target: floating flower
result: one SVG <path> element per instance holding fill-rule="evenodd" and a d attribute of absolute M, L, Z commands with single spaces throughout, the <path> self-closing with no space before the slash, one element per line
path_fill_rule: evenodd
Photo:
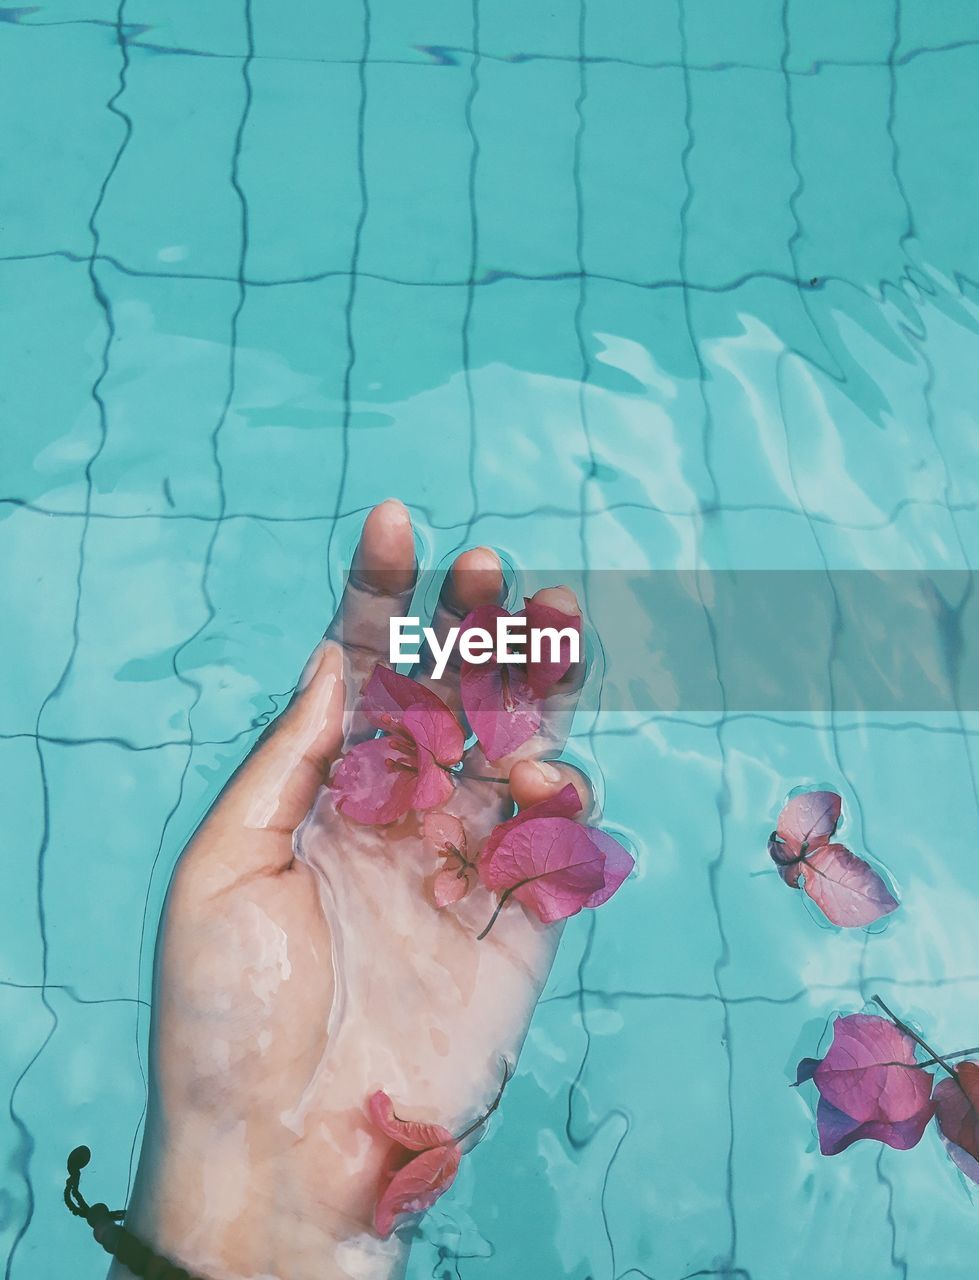
<path fill-rule="evenodd" d="M 377 1091 L 368 1098 L 368 1113 L 375 1128 L 393 1143 L 382 1166 L 374 1215 L 375 1230 L 384 1239 L 393 1232 L 398 1215 L 426 1211 L 452 1184 L 458 1171 L 462 1154 L 462 1143 L 486 1122 L 499 1105 L 510 1076 L 510 1067 L 505 1062 L 503 1077 L 496 1097 L 484 1113 L 456 1137 L 441 1125 L 405 1121 L 396 1116 L 391 1098 L 384 1091 Z"/>
<path fill-rule="evenodd" d="M 483 663 L 462 662 L 460 676 L 461 696 L 466 716 L 488 760 L 495 761 L 517 749 L 537 732 L 541 723 L 542 701 L 571 667 L 570 640 L 564 636 L 553 655 L 549 645 L 542 645 L 540 655 L 536 661 L 530 656 L 523 662 L 506 663 L 493 656 Z M 462 625 L 462 633 L 478 628 L 494 634 L 498 618 L 525 617 L 528 633 L 544 629 L 581 631 L 581 617 L 526 598 L 524 610 L 513 614 L 497 606 L 482 606 L 469 613 Z"/>
<path fill-rule="evenodd" d="M 570 917 L 584 908 L 596 908 L 608 900 L 618 889 L 634 867 L 634 859 L 614 837 L 570 818 L 582 808 L 574 785 L 568 784 L 556 795 L 520 811 L 516 816 L 496 827 L 483 846 L 478 863 L 479 877 L 484 886 L 500 895 L 492 920 L 478 937 L 485 937 L 509 898 L 513 896 L 536 914 L 543 923 L 551 923 Z"/>
<path fill-rule="evenodd" d="M 343 755 L 335 768 L 330 782 L 339 812 L 360 823 L 380 825 L 397 821 L 412 810 L 428 810 L 446 802 L 454 785 L 448 769 L 463 759 L 464 733 L 454 715 L 438 696 L 420 684 L 379 664 L 374 670 L 363 692 L 360 707 L 369 723 L 386 735 L 359 744 Z"/>
<path fill-rule="evenodd" d="M 961 1171 L 974 1182 L 979 1184 L 979 1062 L 965 1060 L 956 1067 L 951 1075 L 937 1084 L 934 1094 L 937 1124 L 949 1156 Z"/>
<path fill-rule="evenodd" d="M 894 911 L 899 903 L 876 870 L 842 844 L 830 842 L 840 817 L 842 800 L 836 792 L 812 791 L 794 795 L 782 809 L 776 830 L 769 838 L 769 853 L 784 881 L 792 887 L 801 887 L 833 924 L 845 927 L 866 926 Z"/>
<path fill-rule="evenodd" d="M 821 1152 L 825 1155 L 837 1155 L 858 1140 L 872 1139 L 903 1151 L 917 1145 L 936 1108 L 931 1099 L 933 1076 L 915 1062 L 915 1040 L 892 1021 L 875 1015 L 855 1014 L 836 1018 L 832 1045 L 823 1060 L 805 1059 L 800 1063 L 796 1083 L 812 1078 L 820 1095 L 817 1113 L 817 1128 Z"/>
<path fill-rule="evenodd" d="M 441 1126 L 400 1120 L 395 1114 L 392 1101 L 384 1091 L 376 1091 L 368 1100 L 369 1115 L 376 1128 L 394 1142 L 382 1168 L 378 1199 L 373 1213 L 375 1230 L 383 1239 L 391 1235 L 398 1215 L 425 1211 L 450 1187 L 457 1174 L 462 1153 L 459 1144 L 450 1132 Z"/>
<path fill-rule="evenodd" d="M 466 831 L 461 821 L 453 815 L 441 812 L 425 814 L 423 826 L 426 852 L 444 860 L 442 867 L 436 872 L 433 883 L 433 895 L 436 907 L 443 908 L 466 897 L 475 885 L 477 880 L 476 866 L 469 858 Z"/>

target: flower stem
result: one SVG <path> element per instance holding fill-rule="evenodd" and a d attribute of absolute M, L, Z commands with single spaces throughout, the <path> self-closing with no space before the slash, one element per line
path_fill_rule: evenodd
<path fill-rule="evenodd" d="M 507 889 L 501 895 L 497 905 L 489 921 L 485 927 L 477 936 L 476 940 L 481 941 L 486 937 L 496 922 L 499 916 L 501 911 L 512 891 L 511 889 Z"/>
<path fill-rule="evenodd" d="M 967 1049 L 943 1055 L 945 1060 L 949 1062 L 955 1059 L 968 1057 L 973 1054 L 979 1054 L 979 1047 L 974 1047 Z M 939 1065 L 944 1065 L 943 1060 L 935 1056 L 924 1061 L 913 1064 L 916 1069 L 925 1069 L 932 1066 Z M 882 1065 L 910 1065 L 908 1064 L 890 1063 Z"/>
<path fill-rule="evenodd" d="M 965 1093 L 957 1072 L 946 1057 L 940 1055 L 910 1027 L 895 1015 L 891 1009 L 883 1001 L 879 995 L 874 995 L 873 1002 L 878 1005 L 897 1027 L 910 1037 L 931 1056 L 935 1064 L 940 1065 L 950 1076 Z"/>
<path fill-rule="evenodd" d="M 504 1074 L 496 1097 L 484 1113 L 465 1130 L 454 1139 L 459 1144 L 467 1137 L 486 1122 L 499 1106 L 505 1089 L 510 1077 L 510 1070 L 509 1063 L 504 1059 Z"/>

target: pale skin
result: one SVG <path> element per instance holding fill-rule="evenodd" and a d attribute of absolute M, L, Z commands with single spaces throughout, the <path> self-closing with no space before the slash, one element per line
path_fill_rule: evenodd
<path fill-rule="evenodd" d="M 404 613 L 416 570 L 413 532 L 406 508 L 392 499 L 373 509 L 365 523 L 340 609 L 310 660 L 291 703 L 232 778 L 177 863 L 158 942 L 151 1042 L 150 1100 L 144 1144 L 127 1226 L 191 1273 L 216 1280 L 391 1280 L 404 1274 L 408 1245 L 396 1236 L 382 1243 L 371 1228 L 380 1167 L 391 1144 L 369 1124 L 364 1103 L 376 1088 L 390 1093 L 399 1116 L 442 1124 L 458 1135 L 492 1103 L 507 1065 L 514 1065 L 559 942 L 560 926 L 544 926 L 513 900 L 485 939 L 476 941 L 496 902 L 480 885 L 461 903 L 440 911 L 433 904 L 430 881 L 438 863 L 423 847 L 419 814 L 385 827 L 361 826 L 339 815 L 324 784 L 339 753 L 371 731 L 354 711 L 359 691 L 376 662 L 387 658 L 388 618 Z M 547 700 L 541 734 L 510 758 L 492 763 L 471 752 L 446 809 L 464 820 L 472 851 L 496 822 L 573 782 L 582 800 L 582 818 L 595 819 L 591 791 L 577 770 L 548 762 L 563 748 L 576 698 L 574 672 Z M 441 633 L 477 604 L 498 602 L 503 582 L 499 559 L 485 547 L 461 554 L 448 575 L 434 623 Z M 452 669 L 431 687 L 462 717 L 457 675 Z M 559 586 L 543 592 L 545 602 L 576 613 L 574 595 Z M 114 1263 L 111 1280 L 124 1280 L 130 1272 Z"/>

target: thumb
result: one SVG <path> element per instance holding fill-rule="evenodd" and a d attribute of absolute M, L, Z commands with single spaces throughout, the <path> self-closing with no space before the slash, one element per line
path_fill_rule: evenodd
<path fill-rule="evenodd" d="M 242 831 L 289 837 L 308 813 L 343 740 L 344 694 L 342 647 L 331 641 L 322 641 L 308 662 L 293 698 L 234 775 L 205 824 L 217 821 L 223 829 L 236 828 Z M 274 855 L 262 851 L 265 841 L 258 841 L 255 850 L 262 862 Z M 291 860 L 291 839 L 274 843 L 287 846 L 281 856 Z M 257 843 L 248 839 L 246 849 Z"/>

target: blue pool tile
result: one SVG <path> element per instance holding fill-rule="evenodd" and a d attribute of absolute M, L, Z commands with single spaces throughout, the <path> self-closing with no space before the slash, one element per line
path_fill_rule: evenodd
<path fill-rule="evenodd" d="M 687 240 L 686 269 L 690 279 L 718 286 L 760 272 L 791 272 L 788 244 L 794 226 L 787 202 L 797 182 L 789 161 L 790 136 L 785 113 L 784 86 L 778 77 L 759 71 L 732 70 L 720 72 L 696 72 L 690 76 L 690 150 L 687 164 L 693 194 L 685 218 Z"/>
<path fill-rule="evenodd" d="M 451 0 L 420 0 L 410 6 L 394 5 L 380 5 L 371 10 L 371 61 L 414 62 L 435 65 L 442 61 L 460 59 L 465 66 L 468 61 L 466 55 L 473 47 L 473 36 L 476 5 L 460 5 Z"/>
<path fill-rule="evenodd" d="M 318 282 L 249 290 L 238 326 L 234 398 L 218 439 L 227 511 L 301 517 L 333 512 L 338 489 L 342 423 L 344 419 L 344 382 L 349 357 L 346 320 L 351 285 L 346 277 L 333 277 Z"/>
<path fill-rule="evenodd" d="M 4 381 L 4 414 L 11 427 L 0 438 L 0 497 L 37 503 L 47 509 L 70 511 L 84 508 L 85 468 L 98 447 L 101 436 L 98 408 L 91 391 L 98 377 L 107 333 L 104 313 L 96 298 L 85 266 L 54 257 L 40 262 L 4 263 L 0 269 L 3 301 L 0 305 L 0 342 L 9 359 Z M 59 377 L 46 376 L 45 364 L 54 358 L 58 361 Z M 53 311 L 57 313 L 58 324 L 51 324 Z"/>
<path fill-rule="evenodd" d="M 237 284 L 175 277 L 133 277 L 102 264 L 98 269 L 99 286 L 109 308 L 114 331 L 106 373 L 99 386 L 105 408 L 106 436 L 92 467 L 92 511 L 114 515 L 146 514 L 216 516 L 220 505 L 219 475 L 213 459 L 212 438 L 220 423 L 229 391 L 231 371 L 227 345 L 238 297 Z"/>
<path fill-rule="evenodd" d="M 304 4 L 293 6 L 283 6 L 275 0 L 252 0 L 251 8 L 256 58 L 277 58 L 290 63 L 303 61 L 356 62 L 369 50 L 370 0 L 332 0 L 329 5 Z"/>
<path fill-rule="evenodd" d="M 38 854 L 42 834 L 37 828 L 36 815 L 43 811 L 44 787 L 36 742 L 24 729 L 21 737 L 6 736 L 15 732 L 5 726 L 0 735 L 0 800 L 7 825 L 6 846 L 9 852 L 5 868 L 7 887 L 0 901 L 0 1000 L 4 993 L 6 983 L 35 984 L 41 980 L 43 960 L 41 933 L 37 922 Z M 34 927 L 27 922 L 33 914 Z"/>
<path fill-rule="evenodd" d="M 127 0 L 123 16 L 127 28 L 146 28 L 132 33 L 135 44 L 165 50 L 185 50 L 199 53 L 202 57 L 217 55 L 227 58 L 243 57 L 247 50 L 246 10 L 239 0 L 218 0 L 204 7 L 191 0 L 173 0 L 163 11 L 150 0 Z"/>
<path fill-rule="evenodd" d="M 4 642 L 11 666 L 19 675 L 6 689 L 0 732 L 12 734 L 34 733 L 41 705 L 58 684 L 72 648 L 72 625 L 77 595 L 78 558 L 82 532 L 82 520 L 72 517 L 53 517 L 14 507 L 0 507 L 0 544 L 6 569 L 0 584 L 0 607 L 11 623 L 4 628 Z"/>
<path fill-rule="evenodd" d="M 232 182 L 232 159 L 237 131 L 245 108 L 245 87 L 238 59 L 161 56 L 133 51 L 126 88 L 119 104 L 129 118 L 139 143 L 125 147 L 105 194 L 97 222 L 102 250 L 132 269 L 150 271 L 173 268 L 197 275 L 236 276 L 242 235 L 242 208 Z M 219 113 L 206 108 L 217 98 L 225 105 Z"/>
<path fill-rule="evenodd" d="M 588 59 L 652 65 L 677 64 L 681 61 L 681 43 L 677 4 L 672 0 L 604 0 L 601 5 L 585 5 L 585 52 Z"/>
<path fill-rule="evenodd" d="M 672 69 L 657 71 L 602 64 L 588 68 L 581 151 L 582 251 L 587 271 L 633 281 L 679 279 L 679 217 L 687 191 L 680 161 L 686 138 L 683 107 L 682 72 Z"/>
<path fill-rule="evenodd" d="M 781 19 L 783 0 L 745 0 L 739 4 L 736 21 L 730 21 L 730 10 L 724 0 L 700 0 L 695 4 L 681 4 L 686 60 L 690 66 L 701 67 L 736 65 L 746 67 L 777 67 L 783 46 Z"/>
<path fill-rule="evenodd" d="M 0 40 L 7 51 L 0 97 L 0 107 L 9 120 L 16 111 L 18 130 L 6 132 L 0 146 L 5 178 L 4 255 L 41 255 L 59 252 L 88 256 L 93 245 L 88 223 L 124 133 L 122 121 L 107 114 L 106 102 L 118 89 L 121 59 L 113 32 L 97 25 L 20 26 L 0 24 Z M 39 64 L 48 68 L 45 77 L 37 74 Z M 51 81 L 57 81 L 58 93 L 50 92 Z M 50 198 L 56 189 L 59 199 Z"/>
<path fill-rule="evenodd" d="M 792 71 L 819 79 L 824 73 L 823 63 L 842 63 L 867 71 L 868 64 L 885 65 L 893 50 L 897 22 L 904 24 L 908 4 L 903 0 L 898 7 L 890 0 L 869 0 L 857 7 L 840 0 L 830 0 L 817 6 L 789 3 L 785 15 L 789 41 L 785 65 Z"/>
<path fill-rule="evenodd" d="M 548 0 L 500 0 L 492 4 L 480 3 L 480 47 L 488 54 L 513 60 L 540 55 L 556 58 L 574 58 L 578 55 L 580 7 L 575 4 L 554 5 Z"/>
<path fill-rule="evenodd" d="M 484 61 L 480 69 L 480 91 L 473 105 L 473 127 L 481 146 L 475 187 L 479 244 L 478 272 L 507 271 L 538 275 L 577 271 L 576 251 L 577 219 L 574 172 L 577 119 L 575 104 L 580 91 L 578 67 L 567 63 L 543 62 L 513 65 Z"/>
<path fill-rule="evenodd" d="M 154 862 L 162 842 L 177 835 L 167 824 L 168 815 L 178 801 L 187 748 L 177 745 L 157 750 L 134 751 L 118 745 L 46 746 L 45 762 L 52 795 L 49 842 L 45 858 L 45 918 L 48 942 L 49 975 L 52 982 L 68 984 L 84 998 L 135 997 L 139 992 L 143 908 Z M 142 944 L 150 951 L 152 936 Z"/>
<path fill-rule="evenodd" d="M 243 143 L 240 178 L 249 207 L 248 278 L 266 280 L 297 279 L 329 271 L 349 271 L 361 201 L 356 162 L 357 148 L 359 82 L 356 66 L 324 62 L 266 59 L 255 62 L 252 73 L 255 97 Z"/>
<path fill-rule="evenodd" d="M 941 55 L 916 58 L 901 69 L 895 106 L 899 146 L 898 167 L 913 212 L 917 262 L 974 280 L 979 276 L 979 244 L 970 218 L 960 218 L 959 210 L 974 207 L 979 195 L 979 175 L 964 159 L 973 149 L 968 127 L 979 105 L 979 50 L 974 43 Z"/>
<path fill-rule="evenodd" d="M 196 695 L 192 677 L 180 681 L 173 671 L 181 645 L 207 620 L 208 606 L 201 589 L 202 566 L 212 529 L 208 522 L 149 518 L 93 520 L 86 540 L 77 649 L 63 685 L 47 709 L 41 723 L 46 732 L 67 737 L 117 737 L 139 746 L 184 739 L 187 731 L 187 712 Z"/>
<path fill-rule="evenodd" d="M 468 62 L 461 68 L 434 68 L 422 66 L 372 66 L 367 76 L 364 155 L 368 207 L 359 246 L 359 270 L 369 274 L 434 283 L 468 279 L 472 237 L 468 185 L 473 141 L 465 121 L 465 103 L 470 90 Z M 433 127 L 438 122 L 438 144 L 433 146 Z"/>
<path fill-rule="evenodd" d="M 900 241 L 909 229 L 909 216 L 894 168 L 895 160 L 890 135 L 890 77 L 885 69 L 826 67 L 818 76 L 793 78 L 792 93 L 795 156 L 803 180 L 793 203 L 799 223 L 797 257 L 801 278 L 834 276 L 868 287 L 899 277 L 907 251 Z"/>

